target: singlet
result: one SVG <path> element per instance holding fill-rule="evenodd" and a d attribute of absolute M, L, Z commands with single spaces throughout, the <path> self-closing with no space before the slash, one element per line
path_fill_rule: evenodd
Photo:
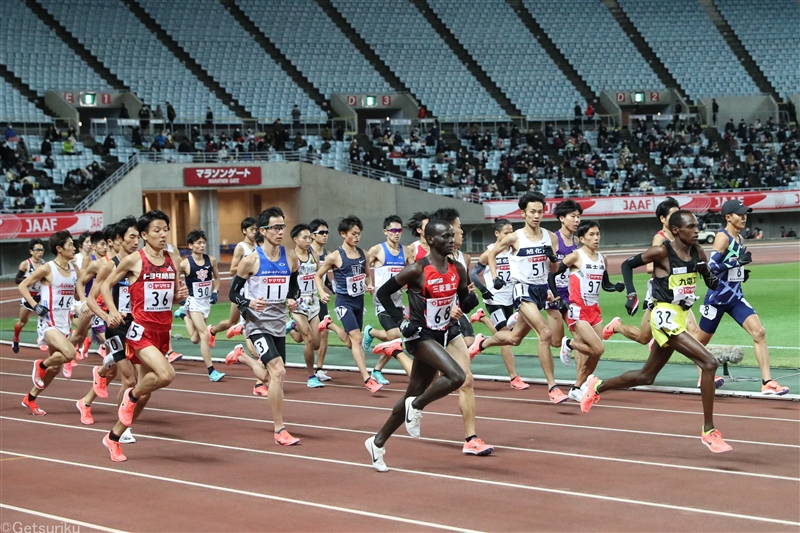
<path fill-rule="evenodd" d="M 131 318 L 132 306 L 131 307 L 130 285 L 126 276 L 111 288 L 113 301 L 120 314 L 127 315 L 126 320 Z M 119 266 L 121 260 L 117 255 L 111 259 L 114 262 L 115 268 Z"/>
<path fill-rule="evenodd" d="M 417 262 L 426 256 L 427 256 L 428 252 L 422 247 L 420 239 L 411 244 L 415 250 L 415 262 Z"/>
<path fill-rule="evenodd" d="M 725 305 L 743 299 L 742 283 L 744 280 L 744 267 L 738 265 L 730 269 L 724 269 L 718 273 L 719 283 L 716 289 L 710 289 L 707 291 L 704 303 L 712 306 Z M 743 247 L 741 234 L 736 240 L 724 229 L 720 229 L 718 233 L 724 233 L 728 239 L 728 246 L 724 254 L 723 261 L 727 261 L 733 258 L 737 258 L 741 255 Z"/>
<path fill-rule="evenodd" d="M 398 255 L 393 255 L 385 242 L 381 244 L 384 254 L 384 261 L 382 265 L 374 268 L 374 274 L 375 292 L 391 278 L 396 276 L 405 266 L 404 246 L 400 245 Z M 403 308 L 402 292 L 397 290 L 391 297 L 395 306 L 399 308 Z M 374 300 L 376 315 L 385 310 L 376 297 Z"/>
<path fill-rule="evenodd" d="M 318 254 L 320 264 L 322 264 L 327 256 L 328 254 L 327 250 L 323 248 L 322 252 Z M 327 274 L 326 275 L 323 280 L 326 287 L 330 289 L 331 289 L 332 292 L 336 292 L 333 290 L 333 286 Z"/>
<path fill-rule="evenodd" d="M 664 240 L 664 242 L 672 242 L 672 239 L 671 239 L 665 234 L 663 230 L 659 230 L 656 234 L 656 235 L 660 235 Z"/>
<path fill-rule="evenodd" d="M 465 257 L 462 251 L 460 250 L 456 250 L 453 255 L 456 261 L 462 264 L 467 271 L 470 271 L 468 270 L 468 266 L 466 263 Z"/>
<path fill-rule="evenodd" d="M 511 262 L 511 277 L 513 281 L 533 285 L 546 285 L 549 271 L 549 261 L 545 254 L 545 246 L 553 246 L 548 231 L 541 227 L 542 238 L 534 241 L 526 237 L 523 228 L 515 231 L 518 240 L 517 249 L 512 253 Z"/>
<path fill-rule="evenodd" d="M 212 291 L 213 281 L 213 270 L 210 258 L 207 254 L 203 254 L 204 265 L 199 266 L 191 255 L 187 258 L 189 263 L 190 271 L 188 275 L 186 275 L 185 280 L 190 296 L 196 299 L 210 299 Z"/>
<path fill-rule="evenodd" d="M 358 248 L 359 258 L 353 259 L 348 257 L 342 246 L 338 248 L 342 262 L 342 266 L 334 270 L 334 289 L 336 293 L 353 297 L 363 297 L 366 289 L 366 258 L 362 249 Z"/>
<path fill-rule="evenodd" d="M 560 262 L 562 260 L 568 255 L 578 249 L 578 247 L 575 243 L 573 238 L 568 246 L 564 241 L 560 231 L 555 232 L 558 242 L 558 247 L 555 251 L 557 257 Z M 570 275 L 569 271 L 566 271 L 556 277 L 556 288 L 566 288 L 570 287 Z"/>
<path fill-rule="evenodd" d="M 244 251 L 243 254 L 243 258 L 248 256 L 254 252 L 256 247 L 256 246 L 250 247 L 252 246 L 245 241 L 240 241 L 237 245 L 241 245 Z"/>
<path fill-rule="evenodd" d="M 286 310 L 286 301 L 288 294 L 291 272 L 285 248 L 281 245 L 279 258 L 275 261 L 269 259 L 260 245 L 256 250 L 259 261 L 259 271 L 248 279 L 246 284 L 251 300 L 260 298 L 266 302 L 266 307 L 260 312 L 248 308 L 245 320 L 247 337 L 260 333 L 278 337 L 285 337 L 286 333 L 285 329 L 287 321 Z"/>
<path fill-rule="evenodd" d="M 136 322 L 147 330 L 162 332 L 167 332 L 171 329 L 172 321 L 172 304 L 174 296 L 177 273 L 170 254 L 165 249 L 163 266 L 151 263 L 144 249 L 140 249 L 139 253 L 142 263 L 141 271 L 138 277 L 129 287 L 133 317 Z"/>
<path fill-rule="evenodd" d="M 94 278 L 92 278 L 88 283 L 84 285 L 85 291 L 85 297 L 88 297 L 89 295 L 94 282 Z M 96 255 L 93 253 L 89 255 L 91 260 L 90 264 L 98 259 L 97 258 Z"/>
<path fill-rule="evenodd" d="M 317 292 L 316 288 L 315 277 L 318 265 L 311 250 L 307 251 L 308 257 L 306 261 L 299 262 L 298 281 L 301 296 L 308 297 L 316 297 Z"/>
<path fill-rule="evenodd" d="M 450 324 L 451 311 L 456 301 L 458 288 L 460 280 L 455 263 L 451 258 L 447 258 L 447 271 L 442 275 L 430 262 L 429 258 L 424 258 L 419 261 L 423 266 L 423 286 L 421 291 L 408 290 L 410 314 L 410 321 L 423 325 L 429 329 L 439 331 L 446 330 Z"/>
<path fill-rule="evenodd" d="M 513 290 L 514 286 L 511 280 L 511 264 L 510 266 L 511 253 L 508 251 L 500 253 L 496 257 L 496 263 L 497 275 L 502 277 L 506 283 L 501 289 L 497 290 L 493 289 L 493 279 L 491 275 L 491 271 L 488 267 L 484 270 L 483 274 L 485 285 L 492 292 L 493 296 L 490 300 L 485 300 L 486 304 L 501 306 L 509 306 L 513 304 Z M 495 247 L 495 243 L 488 245 L 487 250 L 491 250 Z"/>
<path fill-rule="evenodd" d="M 40 260 L 38 265 L 30 258 L 26 259 L 27 265 L 27 271 L 23 279 L 28 277 L 40 266 L 46 264 L 44 260 Z M 41 290 L 41 283 L 37 282 L 28 289 L 32 297 L 36 297 Z"/>
<path fill-rule="evenodd" d="M 47 263 L 52 271 L 52 283 L 46 286 L 42 285 L 40 293 L 40 304 L 48 308 L 49 314 L 45 317 L 39 317 L 40 329 L 55 328 L 65 335 L 70 335 L 70 311 L 74 298 L 77 281 L 75 266 L 69 262 L 69 274 L 65 275 L 54 260 Z"/>
<path fill-rule="evenodd" d="M 699 258 L 696 248 L 691 247 L 691 258 L 688 262 L 679 258 L 668 241 L 663 244 L 667 250 L 670 273 L 668 277 L 653 277 L 652 294 L 654 301 L 675 304 L 686 310 L 690 309 L 697 298 L 696 293 L 697 272 L 696 268 Z"/>
<path fill-rule="evenodd" d="M 581 259 L 582 265 L 580 269 L 570 272 L 569 279 L 569 299 L 571 303 L 581 307 L 586 307 L 598 304 L 599 299 L 599 295 L 606 266 L 602 255 L 597 251 L 598 259 L 593 261 L 583 250 L 579 249 L 577 251 Z"/>

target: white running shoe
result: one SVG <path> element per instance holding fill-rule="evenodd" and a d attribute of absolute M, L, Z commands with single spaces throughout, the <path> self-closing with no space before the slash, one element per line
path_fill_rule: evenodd
<path fill-rule="evenodd" d="M 328 376 L 326 372 L 320 369 L 316 371 L 315 375 L 318 380 L 322 382 L 331 380 L 332 378 Z"/>
<path fill-rule="evenodd" d="M 371 437 L 365 441 L 365 445 L 370 454 L 374 469 L 379 472 L 386 472 L 389 470 L 383 459 L 385 452 L 385 448 L 377 447 L 374 443 L 375 437 Z"/>
<path fill-rule="evenodd" d="M 586 382 L 579 389 L 571 388 L 567 395 L 570 399 L 580 403 L 582 397 L 586 389 Z"/>
<path fill-rule="evenodd" d="M 408 435 L 414 438 L 420 438 L 420 421 L 422 417 L 422 411 L 418 409 L 413 408 L 412 403 L 416 397 L 408 397 L 405 401 L 405 427 Z"/>
<path fill-rule="evenodd" d="M 509 330 L 513 330 L 514 326 L 518 322 L 519 318 L 519 312 L 515 312 L 512 316 L 507 319 L 506 326 Z"/>
<path fill-rule="evenodd" d="M 120 437 L 120 438 L 119 442 L 123 444 L 131 444 L 136 442 L 136 440 L 132 434 L 130 427 L 129 426 L 123 433 Z"/>
<path fill-rule="evenodd" d="M 571 355 L 572 349 L 568 347 L 567 343 L 569 340 L 569 338 L 565 336 L 562 339 L 560 351 L 560 359 L 563 364 L 570 367 L 571 361 L 570 357 Z"/>

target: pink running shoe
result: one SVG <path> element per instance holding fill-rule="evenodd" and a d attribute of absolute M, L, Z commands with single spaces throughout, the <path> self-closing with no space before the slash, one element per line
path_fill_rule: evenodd
<path fill-rule="evenodd" d="M 597 385 L 602 382 L 596 376 L 590 375 L 586 382 L 586 390 L 582 396 L 580 401 L 581 407 L 581 411 L 587 414 L 593 405 L 599 402 L 600 398 L 595 389 Z"/>
<path fill-rule="evenodd" d="M 38 406 L 35 401 L 28 401 L 28 395 L 25 395 L 22 401 L 22 405 L 30 409 L 31 413 L 35 416 L 42 416 L 46 415 L 46 412 L 40 408 Z"/>
<path fill-rule="evenodd" d="M 476 437 L 469 441 L 464 444 L 462 451 L 464 454 L 482 456 L 487 456 L 491 454 L 494 450 L 493 446 L 485 444 L 481 439 Z"/>
<path fill-rule="evenodd" d="M 548 393 L 549 399 L 555 404 L 559 404 L 568 401 L 568 396 L 564 394 L 559 387 L 553 387 Z"/>
<path fill-rule="evenodd" d="M 79 411 L 80 415 L 80 420 L 82 424 L 87 425 L 93 425 L 94 421 L 91 412 L 91 406 L 86 406 L 84 401 L 85 400 L 81 399 L 76 402 L 76 406 Z"/>
<path fill-rule="evenodd" d="M 226 336 L 229 340 L 235 336 L 242 335 L 244 324 L 239 323 L 227 329 Z"/>
<path fill-rule="evenodd" d="M 732 447 L 723 440 L 721 434 L 718 430 L 714 429 L 709 432 L 702 430 L 701 433 L 701 441 L 714 453 L 723 453 L 732 450 Z"/>
<path fill-rule="evenodd" d="M 215 347 L 215 341 L 216 341 L 214 333 L 212 331 L 214 326 L 210 325 L 209 325 L 207 329 L 209 336 L 208 346 L 212 348 Z"/>
<path fill-rule="evenodd" d="M 481 351 L 481 343 L 487 338 L 482 334 L 478 333 L 475 337 L 474 341 L 469 348 L 469 356 L 471 360 L 475 358 Z"/>
<path fill-rule="evenodd" d="M 231 365 L 239 362 L 239 357 L 246 355 L 242 344 L 237 344 L 231 352 L 226 355 L 225 362 L 226 365 Z"/>
<path fill-rule="evenodd" d="M 32 378 L 34 386 L 39 389 L 44 389 L 45 387 L 43 381 L 45 377 L 47 371 L 46 369 L 42 369 L 40 365 L 44 362 L 43 358 L 35 361 L 32 373 Z"/>
<path fill-rule="evenodd" d="M 122 401 L 119 407 L 118 412 L 119 421 L 125 426 L 127 427 L 132 426 L 134 410 L 136 403 L 131 400 L 130 395 L 134 388 L 130 387 L 124 392 Z"/>
<path fill-rule="evenodd" d="M 179 353 L 174 351 L 169 351 L 166 357 L 169 363 L 172 363 L 178 361 L 182 359 L 183 355 Z"/>
<path fill-rule="evenodd" d="M 287 446 L 292 446 L 300 443 L 300 439 L 294 437 L 284 428 L 275 433 L 274 434 L 275 442 L 280 445 Z"/>
<path fill-rule="evenodd" d="M 115 462 L 123 462 L 127 460 L 127 457 L 122 453 L 121 446 L 119 441 L 112 441 L 107 433 L 103 438 L 102 442 L 105 447 L 109 450 L 111 460 Z"/>
<path fill-rule="evenodd" d="M 331 324 L 332 322 L 330 315 L 326 315 L 323 319 L 318 325 L 318 332 L 322 333 L 326 331 Z"/>
<path fill-rule="evenodd" d="M 100 366 L 96 366 L 92 368 L 93 385 L 93 389 L 98 398 L 104 399 L 108 397 L 107 386 L 107 379 L 99 375 L 99 371 L 103 368 Z"/>
<path fill-rule="evenodd" d="M 485 311 L 481 308 L 476 312 L 472 315 L 471 315 L 469 319 L 471 323 L 473 323 L 480 322 L 486 315 L 485 316 Z"/>
<path fill-rule="evenodd" d="M 67 363 L 62 364 L 62 373 L 65 378 L 70 379 L 72 375 L 72 372 L 73 366 L 77 366 L 77 362 L 74 360 L 70 361 L 65 362 Z"/>
<path fill-rule="evenodd" d="M 376 355 L 385 355 L 391 357 L 394 352 L 398 350 L 402 351 L 402 343 L 399 339 L 395 339 L 397 340 L 388 341 L 381 343 L 377 345 L 372 349 L 372 353 Z"/>
<path fill-rule="evenodd" d="M 609 339 L 615 334 L 614 327 L 619 324 L 621 324 L 621 320 L 620 317 L 615 317 L 602 329 L 602 336 L 604 341 Z"/>
<path fill-rule="evenodd" d="M 523 390 L 527 389 L 531 386 L 523 381 L 520 375 L 518 375 L 510 380 L 510 388 L 518 390 Z"/>
<path fill-rule="evenodd" d="M 373 394 L 377 392 L 384 387 L 380 384 L 372 377 L 370 377 L 365 383 L 365 387 Z"/>

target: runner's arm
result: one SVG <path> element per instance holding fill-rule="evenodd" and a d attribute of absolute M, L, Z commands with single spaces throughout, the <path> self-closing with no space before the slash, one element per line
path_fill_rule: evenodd
<path fill-rule="evenodd" d="M 730 251 L 728 237 L 723 232 L 718 232 L 715 238 L 710 260 L 708 263 L 709 269 L 717 275 L 727 270 L 738 267 L 741 263 L 740 259 L 733 255 Z"/>
<path fill-rule="evenodd" d="M 23 281 L 27 272 L 27 261 L 23 261 L 20 265 L 18 271 L 18 272 L 15 277 L 15 284 L 18 285 Z"/>
<path fill-rule="evenodd" d="M 482 275 L 486 268 L 485 264 L 481 263 L 481 259 L 479 259 L 474 268 L 471 269 L 470 274 L 470 279 L 474 284 L 474 285 L 480 292 L 485 300 L 493 298 L 493 294 L 482 282 Z M 482 254 L 481 258 L 483 258 Z"/>
<path fill-rule="evenodd" d="M 109 322 L 109 316 L 100 306 L 97 301 L 99 296 L 102 283 L 114 268 L 114 262 L 109 261 L 102 266 L 95 277 L 95 282 L 93 285 L 87 298 L 87 305 L 91 312 L 102 319 L 105 322 Z"/>
<path fill-rule="evenodd" d="M 607 292 L 620 292 L 624 291 L 626 287 L 624 283 L 618 281 L 615 285 L 611 283 L 609 278 L 608 271 L 604 271 L 603 275 L 602 284 L 602 289 Z"/>
<path fill-rule="evenodd" d="M 38 304 L 33 298 L 30 293 L 30 287 L 45 278 L 50 274 L 50 267 L 47 263 L 39 267 L 19 284 L 18 290 L 22 296 L 30 306 L 31 308 L 35 308 Z"/>
<path fill-rule="evenodd" d="M 492 278 L 497 282 L 498 275 L 497 273 L 496 258 L 499 254 L 508 250 L 514 246 L 517 242 L 517 237 L 515 233 L 511 233 L 505 237 L 492 248 L 492 250 L 488 251 L 487 260 L 487 264 L 490 270 Z M 495 288 L 501 288 L 504 284 L 504 280 L 500 287 L 495 286 Z"/>
<path fill-rule="evenodd" d="M 469 284 L 470 285 L 466 270 L 460 263 L 456 263 L 456 268 L 460 278 L 457 290 L 460 310 L 464 313 L 468 313 L 478 306 L 479 302 L 475 292 L 470 290 Z"/>
<path fill-rule="evenodd" d="M 213 281 L 212 288 L 213 290 L 211 298 L 211 303 L 216 304 L 218 300 L 218 295 L 221 283 L 220 274 L 218 268 L 218 264 L 217 259 L 213 256 L 209 256 L 211 261 L 212 269 Z"/>

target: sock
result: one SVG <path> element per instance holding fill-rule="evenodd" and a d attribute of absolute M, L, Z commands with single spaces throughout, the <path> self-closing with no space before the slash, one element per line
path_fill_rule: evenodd
<path fill-rule="evenodd" d="M 767 379 L 769 380 L 762 380 L 762 385 L 766 385 L 769 382 L 773 380 L 771 379 Z"/>
<path fill-rule="evenodd" d="M 557 385 L 553 385 L 553 386 L 549 388 L 549 392 L 558 387 Z"/>
<path fill-rule="evenodd" d="M 711 429 L 707 431 L 705 430 L 705 426 L 703 426 L 702 430 L 704 435 L 707 435 L 711 433 L 716 429 L 712 427 Z"/>
<path fill-rule="evenodd" d="M 483 343 L 485 339 L 482 339 L 479 344 L 479 350 L 482 351 L 484 349 L 483 344 Z"/>
<path fill-rule="evenodd" d="M 470 442 L 472 440 L 477 438 L 477 435 L 471 435 L 465 439 L 465 442 Z"/>
<path fill-rule="evenodd" d="M 86 403 L 84 400 L 83 404 L 84 402 L 84 406 L 88 408 L 91 407 L 91 401 L 90 403 Z"/>
<path fill-rule="evenodd" d="M 110 440 L 115 442 L 119 442 L 120 440 L 120 436 L 115 434 L 113 431 L 110 431 L 108 435 Z"/>
<path fill-rule="evenodd" d="M 255 387 L 265 386 L 266 385 L 260 382 L 256 382 Z"/>
<path fill-rule="evenodd" d="M 398 349 L 392 351 L 391 356 L 392 358 L 396 358 L 399 354 L 403 353 L 403 351 Z"/>
<path fill-rule="evenodd" d="M 364 381 L 365 384 L 369 382 L 371 378 L 371 377 L 367 379 Z"/>
<path fill-rule="evenodd" d="M 40 364 L 39 362 L 39 368 L 43 370 L 47 370 L 47 368 L 44 364 L 44 362 L 43 360 Z"/>
<path fill-rule="evenodd" d="M 133 390 L 131 390 L 128 395 L 129 398 L 131 402 L 136 403 L 138 400 L 138 398 L 134 397 L 133 394 Z"/>
<path fill-rule="evenodd" d="M 22 330 L 22 327 L 17 324 L 15 324 L 14 329 L 14 333 L 13 340 L 16 342 L 20 341 L 19 340 L 20 334 Z"/>
<path fill-rule="evenodd" d="M 208 366 L 210 367 L 207 367 L 208 374 L 211 375 L 214 371 L 215 370 L 213 366 Z"/>
<path fill-rule="evenodd" d="M 29 393 L 27 397 L 28 401 L 30 402 L 34 402 L 36 398 L 31 394 Z"/>
<path fill-rule="evenodd" d="M 572 340 L 568 338 L 565 344 L 567 344 L 566 345 L 568 349 L 572 350 L 572 348 L 571 344 Z"/>
<path fill-rule="evenodd" d="M 574 384 L 571 388 L 571 390 L 578 390 L 581 388 L 579 387 L 575 385 Z"/>

